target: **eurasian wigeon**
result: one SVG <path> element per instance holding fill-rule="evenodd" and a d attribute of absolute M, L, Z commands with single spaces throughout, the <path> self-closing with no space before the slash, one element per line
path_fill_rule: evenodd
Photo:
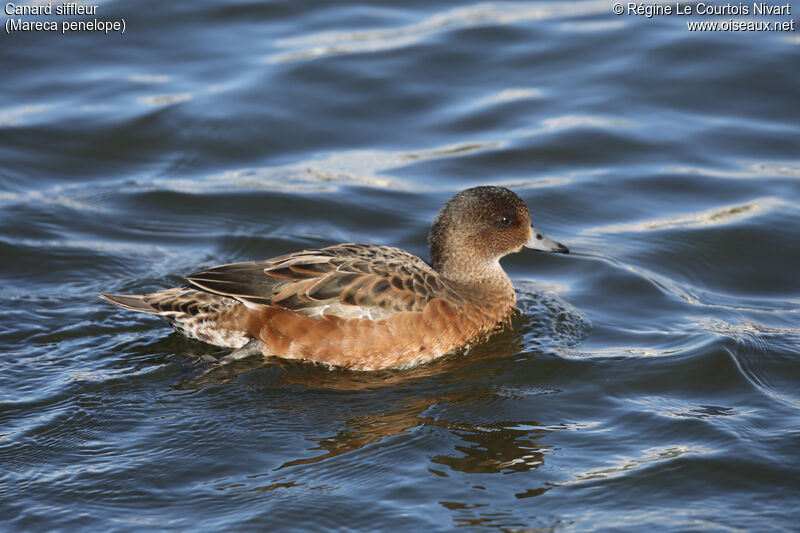
<path fill-rule="evenodd" d="M 429 236 L 430 264 L 412 254 L 393 247 L 349 243 L 301 251 L 266 260 L 228 264 L 203 270 L 186 277 L 188 285 L 143 295 L 99 294 L 103 299 L 124 308 L 156 315 L 186 336 L 219 346 L 236 348 L 222 363 L 257 354 L 305 360 L 361 371 L 413 365 L 481 341 L 505 325 L 516 308 L 515 288 L 498 261 L 506 255 L 526 248 L 548 252 L 569 253 L 567 248 L 533 228 L 529 211 L 523 200 L 508 188 L 481 185 L 458 193 L 445 204 L 434 220 Z"/>

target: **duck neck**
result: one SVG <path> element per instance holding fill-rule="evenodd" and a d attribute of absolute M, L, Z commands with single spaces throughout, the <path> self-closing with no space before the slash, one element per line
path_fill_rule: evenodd
<path fill-rule="evenodd" d="M 433 266 L 447 282 L 458 289 L 461 294 L 468 295 L 475 301 L 484 306 L 492 307 L 502 304 L 509 304 L 513 308 L 516 302 L 514 287 L 510 279 L 497 260 L 484 262 L 466 261 L 459 261 L 451 259 Z"/>
<path fill-rule="evenodd" d="M 463 235 L 451 235 L 447 229 L 452 223 L 448 223 L 445 216 L 440 214 L 434 223 L 429 238 L 431 265 L 445 280 L 462 294 L 467 296 L 475 303 L 482 307 L 496 307 L 509 305 L 513 308 L 516 302 L 515 292 L 511 281 L 499 263 L 499 257 L 492 257 L 485 244 L 479 241 L 473 241 Z"/>

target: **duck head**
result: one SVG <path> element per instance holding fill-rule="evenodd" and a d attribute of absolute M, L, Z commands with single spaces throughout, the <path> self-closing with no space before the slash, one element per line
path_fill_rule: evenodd
<path fill-rule="evenodd" d="M 546 252 L 569 253 L 568 248 L 544 235 L 533 227 L 529 211 L 524 201 L 508 188 L 494 186 L 480 186 L 461 191 L 450 199 L 442 208 L 435 219 L 429 237 L 429 242 L 432 266 L 444 276 L 453 279 L 479 279 L 487 275 L 496 275 L 500 258 L 525 248 Z"/>

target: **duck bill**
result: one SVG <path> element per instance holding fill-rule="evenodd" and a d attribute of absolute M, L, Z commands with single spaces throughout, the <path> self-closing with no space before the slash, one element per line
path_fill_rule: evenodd
<path fill-rule="evenodd" d="M 569 253 L 569 249 L 563 245 L 546 236 L 531 226 L 531 237 L 527 243 L 523 247 L 528 249 L 554 253 L 562 253 L 566 254 Z"/>

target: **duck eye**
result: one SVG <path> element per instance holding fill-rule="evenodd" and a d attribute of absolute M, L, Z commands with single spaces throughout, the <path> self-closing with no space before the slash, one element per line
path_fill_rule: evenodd
<path fill-rule="evenodd" d="M 503 226 L 509 226 L 511 222 L 511 217 L 509 216 L 502 216 L 499 220 L 500 224 Z"/>

